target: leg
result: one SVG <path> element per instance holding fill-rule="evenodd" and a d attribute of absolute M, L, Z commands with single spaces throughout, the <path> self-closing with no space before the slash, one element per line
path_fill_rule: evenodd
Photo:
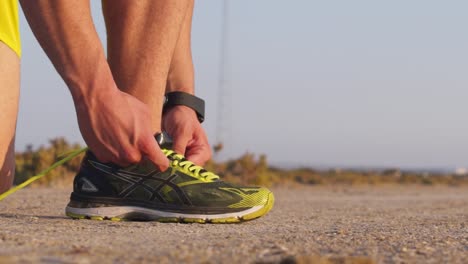
<path fill-rule="evenodd" d="M 177 43 L 175 48 L 170 67 L 167 82 L 166 91 L 181 91 L 194 94 L 194 70 L 191 49 L 191 35 L 192 19 L 194 4 L 194 0 L 188 0 L 189 4 L 184 19 Z"/>
<path fill-rule="evenodd" d="M 0 128 L 0 193 L 3 193 L 11 187 L 14 178 L 15 166 L 14 143 L 18 106 L 20 74 L 20 61 L 16 53 L 3 43 L 0 40 Z"/>
<path fill-rule="evenodd" d="M 193 110 L 183 106 L 180 106 L 172 108 L 163 115 L 163 129 L 172 136 L 174 141 L 173 148 L 176 152 L 183 154 L 190 160 L 197 164 L 202 165 L 211 158 L 211 151 L 205 131 L 199 123 Z M 176 91 L 194 94 L 194 70 L 191 51 L 191 31 L 194 0 L 189 0 L 189 5 L 186 12 L 179 37 L 172 59 L 166 86 L 166 92 L 171 92 Z"/>
<path fill-rule="evenodd" d="M 141 219 L 173 222 L 222 223 L 231 223 L 255 219 L 267 213 L 273 205 L 273 195 L 267 188 L 248 187 L 248 192 L 218 180 L 219 176 L 201 169 L 171 150 L 164 150 L 171 163 L 171 174 L 156 172 L 143 164 L 126 168 L 115 167 L 125 177 L 125 171 L 137 182 L 145 181 L 144 185 L 135 184 L 128 188 L 128 179 L 116 177 L 112 173 L 105 175 L 102 171 L 89 165 L 91 175 L 103 175 L 116 181 L 123 181 L 125 184 L 110 184 L 109 188 L 114 190 L 113 203 L 106 206 L 107 193 L 102 196 L 94 194 L 90 195 L 82 188 L 73 190 L 81 195 L 73 196 L 66 210 L 67 214 L 74 218 L 142 220 Z M 193 68 L 190 50 L 190 24 L 193 2 L 190 0 L 180 3 L 176 0 L 138 1 L 123 3 L 109 0 L 103 7 L 108 31 L 108 59 L 117 85 L 125 91 L 137 97 L 152 108 L 152 114 L 156 115 L 153 126 L 160 127 L 163 90 L 174 91 L 193 92 Z M 164 113 L 165 128 L 171 127 L 173 132 L 179 132 L 179 141 L 185 141 L 187 151 L 180 150 L 179 153 L 189 153 L 187 157 L 202 163 L 203 159 L 197 153 L 210 153 L 205 134 L 193 110 L 184 106 L 175 106 Z M 134 193 L 140 197 L 134 198 L 142 201 L 141 206 L 128 206 L 128 197 Z M 91 183 L 95 179 L 80 173 L 75 181 Z M 154 192 L 146 198 L 138 193 L 147 193 L 148 189 L 143 186 L 151 186 Z M 148 181 L 146 175 L 150 174 L 152 179 Z M 168 184 L 174 180 L 177 180 L 177 184 Z M 86 162 L 96 162 L 89 158 Z M 105 204 L 96 208 L 95 204 Z M 174 146 L 178 137 L 174 137 Z M 213 200 L 213 194 L 219 198 Z M 114 172 L 113 167 L 108 172 Z M 80 197 L 86 198 L 80 202 Z"/>
<path fill-rule="evenodd" d="M 154 132 L 161 131 L 161 118 L 163 98 L 170 65 L 188 5 L 188 0 L 163 0 L 155 1 L 151 0 L 137 1 L 116 0 L 108 1 L 103 0 L 103 9 L 107 28 L 108 50 L 108 60 L 117 86 L 122 90 L 136 97 L 149 106 L 152 114 L 152 128 Z"/>

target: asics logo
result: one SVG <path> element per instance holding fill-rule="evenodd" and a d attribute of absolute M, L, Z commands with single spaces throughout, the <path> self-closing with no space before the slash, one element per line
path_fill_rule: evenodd
<path fill-rule="evenodd" d="M 172 174 L 166 180 L 160 177 L 161 172 L 154 170 L 146 174 L 143 174 L 127 171 L 100 163 L 96 161 L 88 160 L 91 165 L 98 170 L 128 183 L 130 184 L 124 188 L 119 192 L 118 196 L 123 198 L 129 196 L 130 194 L 138 189 L 142 189 L 150 194 L 150 201 L 157 200 L 163 203 L 167 203 L 163 189 L 167 189 L 168 187 L 176 193 L 180 201 L 186 205 L 190 205 L 192 204 L 182 189 L 173 182 L 178 176 L 177 174 Z M 158 185 L 152 183 L 148 180 L 152 180 L 158 182 Z"/>
<path fill-rule="evenodd" d="M 87 179 L 85 178 L 81 178 L 81 180 L 83 183 L 81 187 L 81 190 L 85 192 L 98 192 L 98 191 L 97 187 L 93 184 Z"/>

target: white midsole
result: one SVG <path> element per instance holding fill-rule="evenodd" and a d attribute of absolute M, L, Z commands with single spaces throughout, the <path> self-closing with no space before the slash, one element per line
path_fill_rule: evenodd
<path fill-rule="evenodd" d="M 66 206 L 66 213 L 69 213 L 78 215 L 93 216 L 108 217 L 110 218 L 122 216 L 129 213 L 141 213 L 148 217 L 156 219 L 159 218 L 185 218 L 208 219 L 215 219 L 224 218 L 241 217 L 259 210 L 264 206 L 256 206 L 243 211 L 231 213 L 217 214 L 188 214 L 168 212 L 158 210 L 132 206 L 119 206 L 107 207 L 85 208 L 77 208 Z"/>

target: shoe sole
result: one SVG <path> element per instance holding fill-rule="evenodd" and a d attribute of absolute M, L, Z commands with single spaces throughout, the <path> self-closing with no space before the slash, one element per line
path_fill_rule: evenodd
<path fill-rule="evenodd" d="M 161 222 L 184 223 L 213 223 L 218 224 L 243 222 L 256 219 L 266 214 L 273 207 L 274 201 L 274 197 L 272 193 L 269 193 L 267 203 L 262 206 L 258 206 L 239 212 L 213 215 L 193 214 L 188 214 L 168 212 L 133 206 L 117 206 L 107 207 L 85 208 L 66 207 L 66 215 L 74 219 L 108 220 L 115 221 L 154 221 Z"/>

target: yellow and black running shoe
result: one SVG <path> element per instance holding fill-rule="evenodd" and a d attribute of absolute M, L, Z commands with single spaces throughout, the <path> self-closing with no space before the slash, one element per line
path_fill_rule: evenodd
<path fill-rule="evenodd" d="M 88 152 L 82 162 L 80 170 L 74 180 L 74 188 L 70 200 L 65 213 L 72 218 L 102 220 L 141 220 L 166 222 L 235 223 L 254 219 L 264 215 L 273 207 L 274 199 L 272 192 L 265 188 L 259 187 L 245 187 L 233 185 L 220 180 L 218 176 L 187 160 L 182 156 L 165 147 L 169 144 L 166 137 L 158 135 L 157 140 L 169 160 L 171 165 L 169 169 L 163 172 L 157 170 L 155 166 L 149 161 L 143 161 L 138 164 L 123 168 L 112 164 L 99 162 L 92 153 Z"/>

